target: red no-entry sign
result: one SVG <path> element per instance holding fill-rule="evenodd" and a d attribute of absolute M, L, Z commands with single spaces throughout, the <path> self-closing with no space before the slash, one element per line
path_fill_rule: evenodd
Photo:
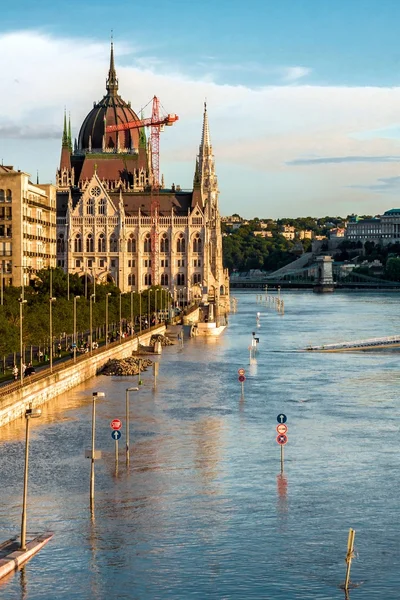
<path fill-rule="evenodd" d="M 122 422 L 118 419 L 113 419 L 110 424 L 110 427 L 114 430 L 120 430 L 122 426 Z"/>

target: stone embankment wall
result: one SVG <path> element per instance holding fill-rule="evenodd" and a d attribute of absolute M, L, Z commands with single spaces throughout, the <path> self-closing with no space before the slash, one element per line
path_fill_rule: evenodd
<path fill-rule="evenodd" d="M 56 371 L 36 381 L 25 382 L 25 385 L 7 393 L 3 389 L 0 399 L 0 427 L 23 415 L 30 402 L 33 408 L 39 407 L 55 397 L 69 390 L 96 375 L 110 358 L 124 358 L 131 355 L 132 351 L 137 350 L 139 341 L 141 345 L 149 345 L 150 339 L 153 334 L 165 334 L 165 325 L 153 328 L 132 339 L 124 339 L 121 344 L 115 343 L 109 347 L 97 350 L 92 356 L 81 357 L 76 363 L 69 361 L 64 368 L 58 367 Z"/>

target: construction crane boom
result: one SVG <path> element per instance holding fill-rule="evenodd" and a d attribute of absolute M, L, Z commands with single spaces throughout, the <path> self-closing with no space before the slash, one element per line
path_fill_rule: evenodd
<path fill-rule="evenodd" d="M 130 121 L 126 123 L 122 123 L 117 125 L 111 125 L 106 127 L 106 132 L 110 133 L 118 131 L 123 131 L 131 129 L 152 126 L 172 126 L 179 118 L 176 114 L 172 113 L 158 120 L 154 121 L 152 117 L 135 121 Z"/>

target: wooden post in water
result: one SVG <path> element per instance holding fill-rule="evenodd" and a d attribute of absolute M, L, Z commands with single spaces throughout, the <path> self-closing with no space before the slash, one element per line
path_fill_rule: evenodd
<path fill-rule="evenodd" d="M 138 381 L 138 385 L 142 385 L 141 375 L 142 367 L 142 359 L 139 359 L 139 364 Z"/>
<path fill-rule="evenodd" d="M 354 546 L 355 530 L 350 527 L 349 532 L 347 546 L 347 552 L 345 560 L 347 564 L 345 581 L 344 586 L 345 591 L 347 592 L 349 587 L 350 574 L 351 566 L 351 562 L 354 557 Z"/>

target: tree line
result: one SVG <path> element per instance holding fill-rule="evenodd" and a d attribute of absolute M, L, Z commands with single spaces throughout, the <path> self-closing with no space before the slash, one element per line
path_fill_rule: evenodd
<path fill-rule="evenodd" d="M 157 309 L 166 309 L 170 293 L 159 286 L 155 286 L 141 293 L 121 293 L 118 287 L 111 283 L 94 285 L 88 278 L 85 283 L 77 274 L 67 276 L 60 268 L 42 270 L 36 273 L 36 278 L 32 284 L 23 288 L 10 286 L 3 289 L 2 298 L 3 303 L 0 307 L 0 357 L 20 350 L 20 301 L 22 293 L 25 301 L 22 308 L 23 319 L 22 336 L 24 346 L 42 346 L 49 345 L 50 331 L 50 297 L 56 298 L 52 303 L 52 325 L 53 341 L 72 334 L 74 329 L 74 296 L 80 296 L 76 301 L 76 332 L 87 332 L 90 327 L 90 298 L 94 293 L 96 298 L 92 298 L 92 322 L 93 330 L 104 326 L 106 321 L 106 296 L 108 300 L 108 323 L 119 323 L 121 306 L 121 319 L 130 322 L 132 305 L 134 320 L 140 313 L 140 300 L 142 316 L 155 312 L 157 294 Z"/>

